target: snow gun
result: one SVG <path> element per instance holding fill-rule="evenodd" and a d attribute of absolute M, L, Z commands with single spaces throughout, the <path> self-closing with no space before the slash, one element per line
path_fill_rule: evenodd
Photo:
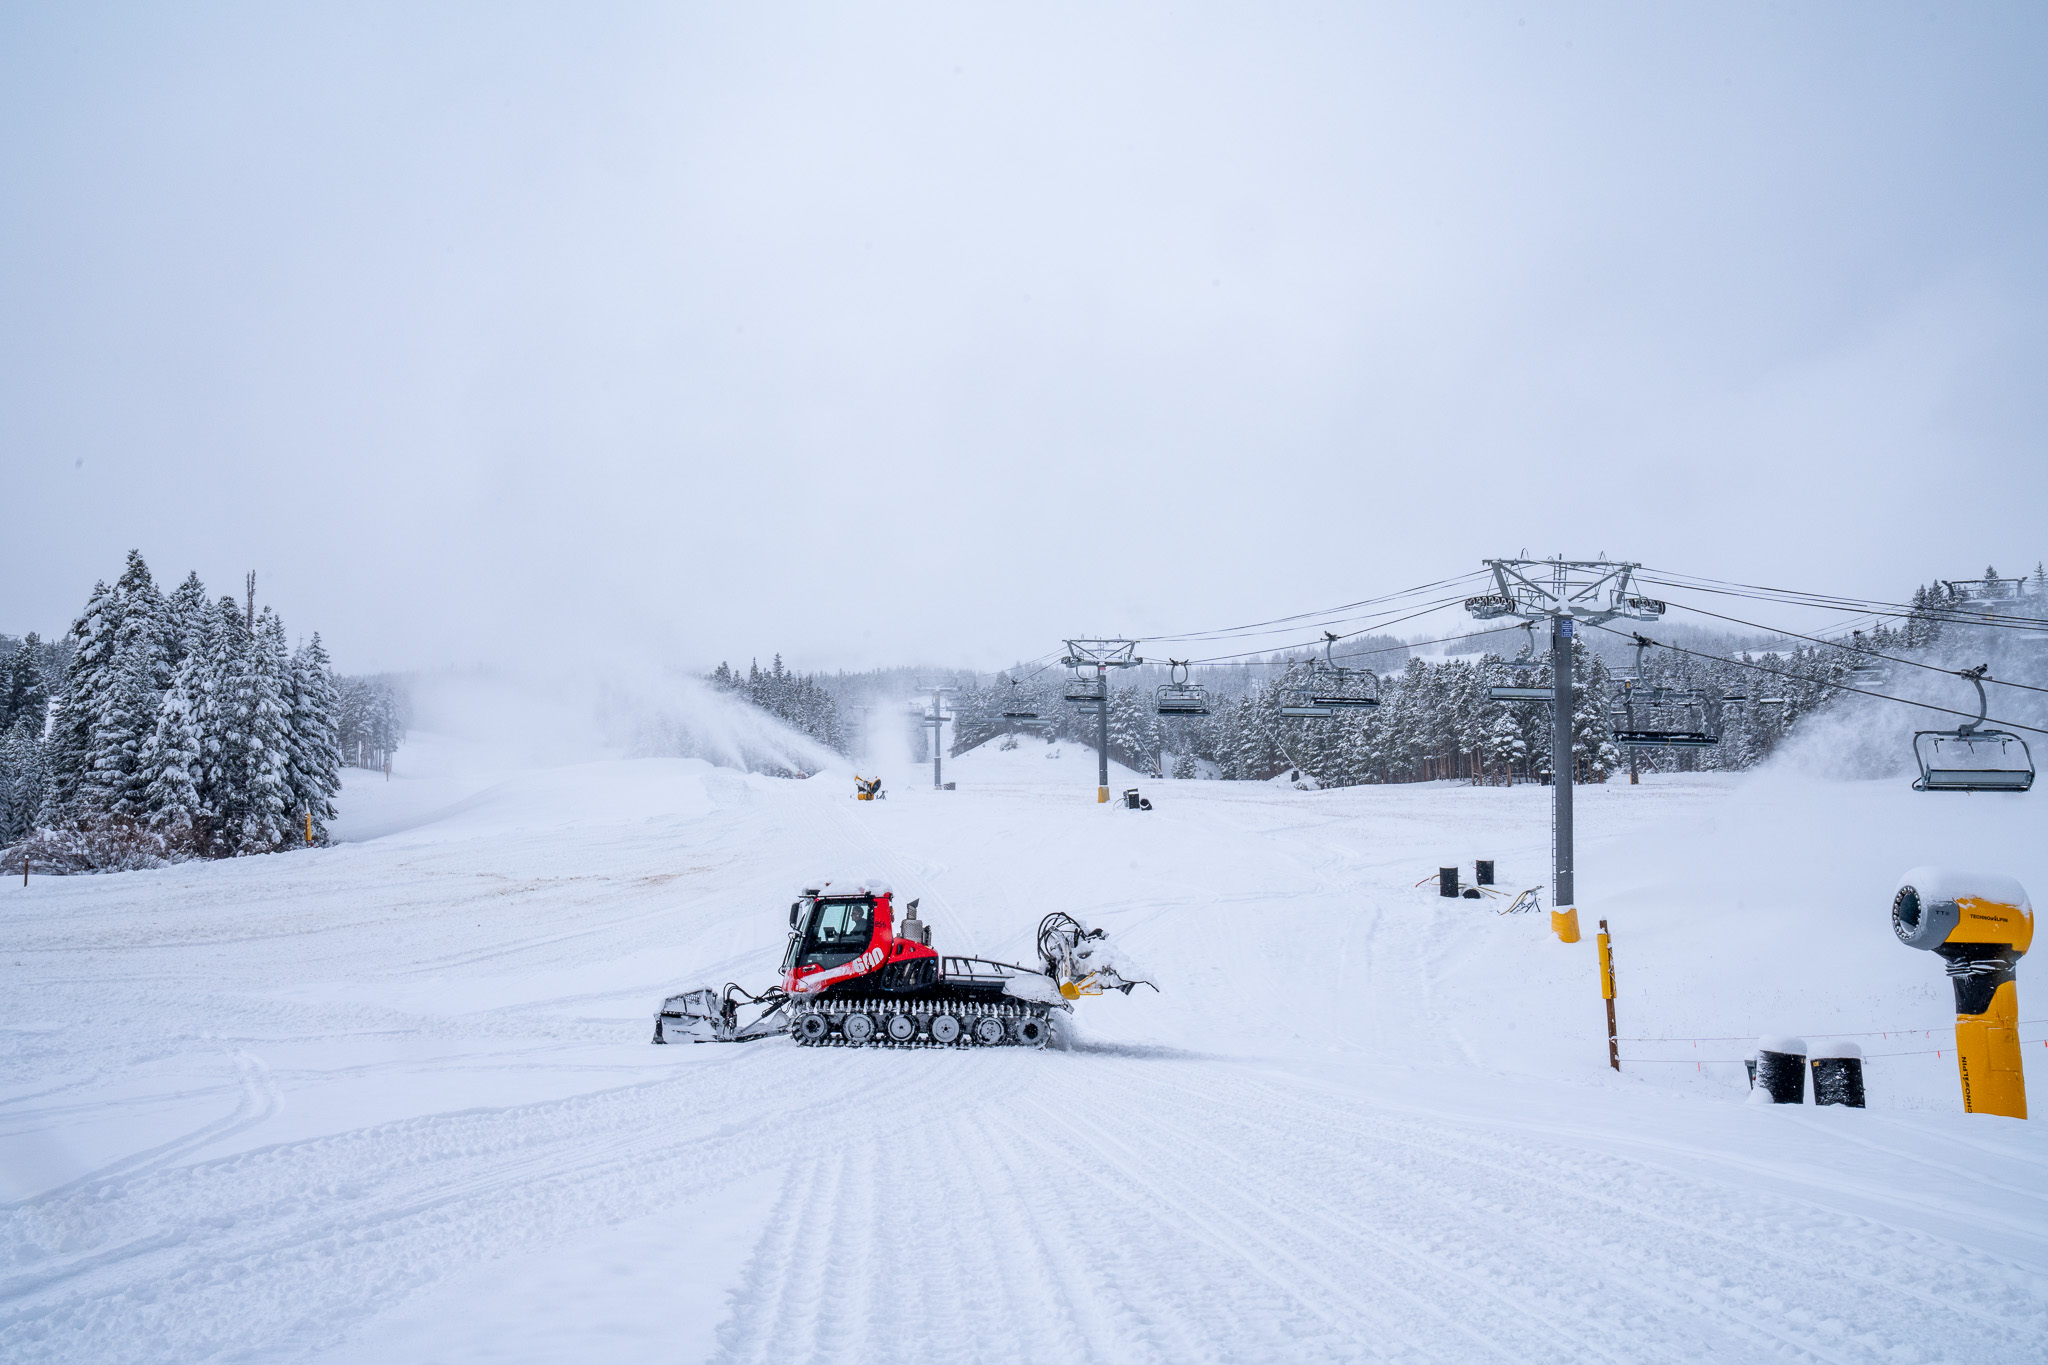
<path fill-rule="evenodd" d="M 2027 1118 L 2014 968 L 2031 944 L 2034 918 L 2026 892 L 2016 880 L 2001 875 L 1919 867 L 1905 873 L 1892 903 L 1892 927 L 1902 943 L 1939 954 L 1945 961 L 1957 1007 L 1957 1057 L 1965 1112 Z"/>

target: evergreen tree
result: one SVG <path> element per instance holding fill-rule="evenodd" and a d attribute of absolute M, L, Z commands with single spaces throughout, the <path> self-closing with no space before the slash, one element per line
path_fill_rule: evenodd
<path fill-rule="evenodd" d="M 170 835 L 193 838 L 203 846 L 210 835 L 210 813 L 200 793 L 206 770 L 201 758 L 205 747 L 200 718 L 207 701 L 206 672 L 208 657 L 201 638 L 194 635 L 191 650 L 179 666 L 142 754 L 139 770 L 147 782 L 145 801 L 151 826 Z"/>
<path fill-rule="evenodd" d="M 48 701 L 47 686 L 44 680 L 44 647 L 37 632 L 30 631 L 10 659 L 0 689 L 0 732 L 11 730 L 17 723 L 29 723 L 38 741 L 42 738 L 47 719 Z"/>
<path fill-rule="evenodd" d="M 0 845 L 10 844 L 25 838 L 42 822 L 47 791 L 47 771 L 44 742 L 39 720 L 25 714 L 0 735 Z"/>
<path fill-rule="evenodd" d="M 334 722 L 336 710 L 333 682 L 326 653 L 318 632 L 292 656 L 288 677 L 287 731 L 292 764 L 287 783 L 290 811 L 301 815 L 311 813 L 315 842 L 325 842 L 327 822 L 335 817 L 333 798 L 339 790 L 341 759 Z"/>
<path fill-rule="evenodd" d="M 190 652 L 199 646 L 202 633 L 207 629 L 210 610 L 205 591 L 195 572 L 188 572 L 186 579 L 166 600 L 165 621 L 167 629 L 165 653 L 169 672 L 174 672 Z"/>
<path fill-rule="evenodd" d="M 110 689 L 115 685 L 114 645 L 118 624 L 118 601 L 103 581 L 96 584 L 86 606 L 66 634 L 71 650 L 56 702 L 46 752 L 46 766 L 50 782 L 49 799 L 60 809 L 78 806 L 87 796 L 87 776 L 93 764 L 94 722 Z"/>

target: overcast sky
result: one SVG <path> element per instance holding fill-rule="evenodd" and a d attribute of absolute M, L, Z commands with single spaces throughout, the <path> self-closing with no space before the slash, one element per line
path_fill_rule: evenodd
<path fill-rule="evenodd" d="M 1053 649 L 1062 634 L 1183 631 L 1322 607 L 1465 571 L 1490 554 L 1606 554 L 1712 576 L 1889 598 L 1930 577 L 2031 567 L 2048 540 L 2048 6 L 1855 4 L 1233 5 L 10 5 L 0 11 L 0 631 L 58 631 L 135 545 L 164 579 L 194 568 L 220 593 L 251 567 L 296 634 L 318 628 L 349 671 L 507 660 L 529 651 L 629 650 L 692 665 L 779 651 L 808 668 L 931 660 L 993 666 Z"/>

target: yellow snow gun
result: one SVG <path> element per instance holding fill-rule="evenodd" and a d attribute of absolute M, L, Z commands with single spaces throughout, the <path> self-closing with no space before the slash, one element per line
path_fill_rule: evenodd
<path fill-rule="evenodd" d="M 1931 951 L 1944 958 L 1956 1002 L 1957 1057 L 1965 1112 L 2028 1117 L 2019 1037 L 2015 967 L 2032 943 L 2033 917 L 2027 894 L 2017 880 L 2000 875 L 1920 867 L 1905 873 L 1893 900 L 1891 918 L 1896 936 L 1907 946 Z"/>

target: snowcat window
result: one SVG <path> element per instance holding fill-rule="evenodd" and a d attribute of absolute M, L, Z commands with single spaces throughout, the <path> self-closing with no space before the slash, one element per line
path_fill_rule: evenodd
<path fill-rule="evenodd" d="M 802 966 L 837 967 L 866 951 L 872 935 L 873 915 L 872 901 L 863 900 L 819 901 L 806 935 L 801 962 Z"/>

